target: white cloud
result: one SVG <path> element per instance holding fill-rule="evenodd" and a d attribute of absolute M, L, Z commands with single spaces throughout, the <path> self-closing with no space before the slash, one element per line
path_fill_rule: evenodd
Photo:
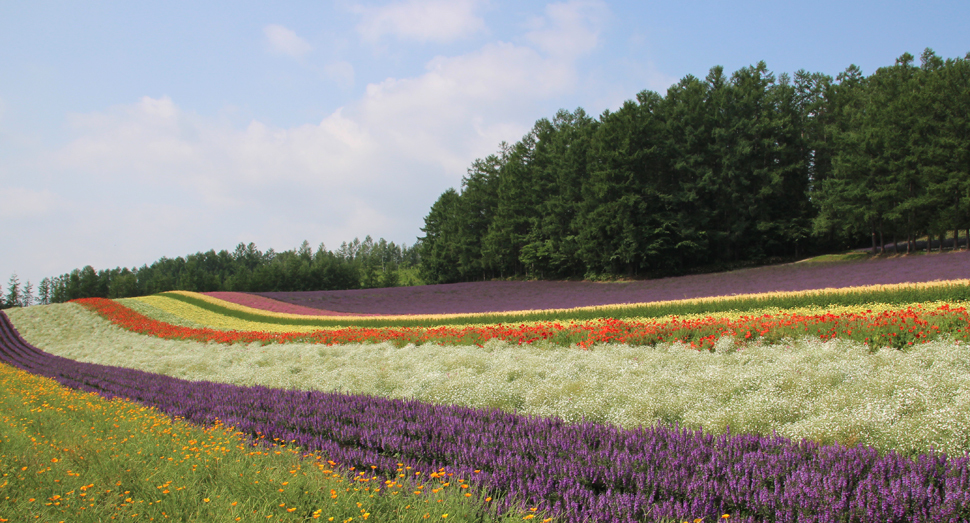
<path fill-rule="evenodd" d="M 283 26 L 275 24 L 264 26 L 263 31 L 269 46 L 272 51 L 290 56 L 296 58 L 300 58 L 312 50 L 312 47 L 307 41 L 300 37 L 293 31 Z"/>
<path fill-rule="evenodd" d="M 79 136 L 56 156 L 65 167 L 82 167 L 93 173 L 104 175 L 123 172 L 125 176 L 137 176 L 143 180 L 158 180 L 159 176 L 166 178 L 165 173 L 191 163 L 199 161 L 201 152 L 195 141 L 187 138 L 198 133 L 197 124 L 199 119 L 183 113 L 169 97 L 163 97 L 156 99 L 145 96 L 136 104 L 115 107 L 106 112 L 70 115 L 68 119 L 69 125 Z"/>
<path fill-rule="evenodd" d="M 368 86 L 366 94 L 357 107 L 360 118 L 372 128 L 382 127 L 385 135 L 399 145 L 402 151 L 411 151 L 436 160 L 450 172 L 463 172 L 473 156 L 494 151 L 500 141 L 517 141 L 531 126 L 531 119 L 522 117 L 535 109 L 536 102 L 568 92 L 576 85 L 575 72 L 572 67 L 559 61 L 546 59 L 531 49 L 506 43 L 488 44 L 478 51 L 455 57 L 437 57 L 426 65 L 427 73 L 417 77 L 404 79 L 390 79 Z"/>
<path fill-rule="evenodd" d="M 256 198 L 266 186 L 282 182 L 306 184 L 309 190 L 318 190 L 323 187 L 353 189 L 373 176 L 372 159 L 376 157 L 376 144 L 358 124 L 343 117 L 339 110 L 318 124 L 308 124 L 287 129 L 275 128 L 254 120 L 244 129 L 236 129 L 182 110 L 168 96 L 157 99 L 145 97 L 136 104 L 115 107 L 106 112 L 72 116 L 69 122 L 78 136 L 55 156 L 60 168 L 73 171 L 79 170 L 102 182 L 125 183 L 132 181 L 158 189 L 183 191 L 206 204 L 222 207 L 238 207 Z"/>
<path fill-rule="evenodd" d="M 357 28 L 359 33 L 366 41 L 377 41 L 385 35 L 391 35 L 402 39 L 422 41 L 449 42 L 472 35 L 485 29 L 485 21 L 474 13 L 481 2 L 477 0 L 405 0 L 374 8 L 370 7 L 357 6 L 353 9 L 363 17 Z"/>
<path fill-rule="evenodd" d="M 572 59 L 588 53 L 599 45 L 599 34 L 608 12 L 606 5 L 600 0 L 572 0 L 567 2 L 546 5 L 544 17 L 533 20 L 534 29 L 526 35 L 526 39 L 548 54 Z"/>
<path fill-rule="evenodd" d="M 182 108 L 169 97 L 145 97 L 136 102 L 92 113 L 72 115 L 67 122 L 74 138 L 53 156 L 47 171 L 59 173 L 61 186 L 74 182 L 79 189 L 69 197 L 126 223 L 112 233 L 119 245 L 136 246 L 150 257 L 109 262 L 130 264 L 151 261 L 153 256 L 182 254 L 196 249 L 230 247 L 237 241 L 254 241 L 262 247 L 291 248 L 307 238 L 313 243 L 323 240 L 333 249 L 342 241 L 367 234 L 412 243 L 432 202 L 443 189 L 456 184 L 473 159 L 495 152 L 500 141 L 517 142 L 539 117 L 550 116 L 546 104 L 579 88 L 574 60 L 592 46 L 595 39 L 556 54 L 540 47 L 554 41 L 557 34 L 596 34 L 595 24 L 572 16 L 585 10 L 549 7 L 544 25 L 527 39 L 541 48 L 504 42 L 490 43 L 468 54 L 430 59 L 421 74 L 369 84 L 361 98 L 314 123 L 282 128 L 255 119 L 242 127 L 230 125 L 226 118 L 202 116 Z M 77 225 L 96 230 L 103 215 L 77 220 Z M 91 231 L 84 240 L 108 252 L 122 247 L 104 246 Z M 354 68 L 337 64 L 330 73 L 351 78 Z"/>
<path fill-rule="evenodd" d="M 355 80 L 355 71 L 353 65 L 345 61 L 338 61 L 327 65 L 324 69 L 328 77 L 339 85 L 346 88 L 353 87 Z"/>
<path fill-rule="evenodd" d="M 69 121 L 77 136 L 57 156 L 61 169 L 80 169 L 103 181 L 132 179 L 164 189 L 186 191 L 208 205 L 228 207 L 246 206 L 268 186 L 283 184 L 304 187 L 306 191 L 344 191 L 348 194 L 369 190 L 368 185 L 393 175 L 392 185 L 407 186 L 462 174 L 472 159 L 494 151 L 500 141 L 518 141 L 538 115 L 524 117 L 541 101 L 568 93 L 577 86 L 575 67 L 561 55 L 546 57 L 530 47 L 500 42 L 483 46 L 477 51 L 453 57 L 438 56 L 427 63 L 423 74 L 412 78 L 392 79 L 368 85 L 362 98 L 316 123 L 281 129 L 256 120 L 242 130 L 180 109 L 169 97 L 143 97 L 138 103 L 114 107 L 108 111 L 72 116 Z M 335 65 L 334 74 L 353 75 L 352 66 Z"/>

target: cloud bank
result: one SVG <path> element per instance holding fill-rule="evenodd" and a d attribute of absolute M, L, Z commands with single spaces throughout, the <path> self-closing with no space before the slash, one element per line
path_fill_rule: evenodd
<path fill-rule="evenodd" d="M 63 261 L 47 260 L 46 276 L 90 263 L 97 268 L 146 263 L 164 255 L 172 256 L 209 248 L 230 248 L 238 242 L 254 241 L 262 247 L 297 246 L 304 238 L 334 248 L 339 241 L 369 234 L 412 244 L 431 205 L 443 189 L 456 185 L 474 159 L 495 152 L 500 141 L 518 141 L 532 126 L 539 104 L 575 91 L 579 83 L 576 61 L 597 47 L 605 6 L 587 1 L 550 5 L 518 43 L 493 41 L 466 53 L 429 58 L 418 75 L 389 78 L 367 85 L 360 97 L 315 122 L 285 128 L 254 119 L 243 125 L 195 113 L 168 96 L 144 96 L 135 102 L 68 116 L 69 141 L 41 162 L 43 169 L 57 174 L 63 194 L 24 193 L 22 208 L 43 209 L 35 224 L 21 223 L 25 237 L 48 221 L 68 223 L 55 234 L 56 252 L 76 252 L 67 267 L 54 267 Z M 406 38 L 423 41 L 449 40 L 471 32 L 485 30 L 476 2 L 409 1 L 361 11 L 359 30 L 363 39 Z M 263 32 L 271 51 L 294 58 L 305 57 L 313 48 L 294 32 L 280 25 L 267 25 Z M 353 67 L 348 63 L 332 72 L 353 82 Z M 63 205 L 46 208 L 38 202 L 59 199 Z M 426 21 L 412 26 L 408 21 L 420 18 Z"/>

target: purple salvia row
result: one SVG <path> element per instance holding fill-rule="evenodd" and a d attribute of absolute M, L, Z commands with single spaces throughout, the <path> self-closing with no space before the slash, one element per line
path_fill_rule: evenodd
<path fill-rule="evenodd" d="M 954 252 L 931 256 L 914 256 L 854 262 L 807 264 L 784 264 L 728 272 L 606 284 L 574 281 L 497 281 L 332 291 L 254 293 L 261 296 L 305 307 L 350 313 L 387 314 L 436 314 L 534 310 L 659 301 L 781 291 L 795 291 L 881 284 L 909 283 L 970 278 L 970 252 Z"/>
<path fill-rule="evenodd" d="M 933 522 L 970 521 L 970 458 L 931 453 L 913 459 L 890 452 L 884 455 L 869 447 L 846 447 L 757 435 L 709 435 L 700 431 L 658 426 L 628 430 L 594 423 L 568 424 L 559 419 L 523 416 L 494 409 L 478 409 L 346 394 L 285 390 L 190 381 L 128 369 L 81 363 L 44 353 L 25 342 L 0 312 L 0 360 L 74 388 L 134 400 L 195 423 L 212 424 L 217 419 L 244 433 L 295 443 L 348 467 L 377 467 L 378 472 L 393 478 L 400 462 L 426 474 L 441 468 L 501 496 L 500 510 L 519 502 L 539 507 L 567 521 L 652 521 L 662 518 L 713 520 L 728 512 L 732 521 L 824 522 Z"/>

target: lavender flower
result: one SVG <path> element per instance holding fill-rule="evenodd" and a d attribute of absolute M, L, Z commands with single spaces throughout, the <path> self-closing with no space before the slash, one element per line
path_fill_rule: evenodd
<path fill-rule="evenodd" d="M 627 303 L 634 303 L 780 291 L 793 291 L 881 284 L 914 283 L 941 280 L 970 278 L 970 252 L 954 252 L 941 255 L 878 259 L 861 262 L 839 262 L 820 264 L 785 264 L 729 272 L 607 284 L 587 282 L 552 281 L 493 281 L 390 288 L 334 291 L 255 293 L 261 296 L 304 307 L 348 313 L 371 314 L 428 314 L 473 313 L 577 307 Z"/>
<path fill-rule="evenodd" d="M 663 518 L 716 520 L 721 514 L 731 514 L 731 521 L 906 522 L 970 521 L 970 456 L 952 458 L 933 452 L 912 459 L 892 452 L 883 455 L 871 448 L 820 444 L 762 435 L 713 435 L 694 430 L 660 426 L 627 429 L 590 423 L 568 424 L 559 419 L 523 416 L 494 409 L 476 409 L 357 395 L 287 390 L 190 381 L 128 369 L 83 363 L 47 354 L 25 342 L 0 312 L 0 361 L 56 380 L 68 387 L 134 400 L 195 423 L 212 424 L 217 419 L 245 433 L 281 439 L 321 453 L 344 466 L 377 467 L 378 472 L 393 476 L 400 461 L 425 474 L 442 468 L 481 487 L 503 494 L 500 511 L 518 501 L 545 509 L 567 521 L 652 521 Z"/>

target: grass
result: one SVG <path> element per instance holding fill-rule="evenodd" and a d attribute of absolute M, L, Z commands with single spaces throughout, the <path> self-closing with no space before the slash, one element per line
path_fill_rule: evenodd
<path fill-rule="evenodd" d="M 528 414 L 617 424 L 626 427 L 664 422 L 715 432 L 752 432 L 851 445 L 862 444 L 914 454 L 925 453 L 931 448 L 957 454 L 970 450 L 970 346 L 943 339 L 903 350 L 877 349 L 856 342 L 784 339 L 772 344 L 735 344 L 733 339 L 722 339 L 713 353 L 690 350 L 678 342 L 654 346 L 595 345 L 587 351 L 545 343 L 522 346 L 495 341 L 478 346 L 355 344 L 328 346 L 295 343 L 267 345 L 230 345 L 156 339 L 124 331 L 74 303 L 10 310 L 11 319 L 29 342 L 49 352 L 77 360 L 128 367 L 190 379 L 308 390 L 340 391 L 480 407 L 496 407 Z"/>
<path fill-rule="evenodd" d="M 867 252 L 852 251 L 852 252 L 837 254 L 828 254 L 802 260 L 796 263 L 822 263 L 839 262 L 856 261 L 870 258 L 870 254 Z"/>
<path fill-rule="evenodd" d="M 402 467 L 397 478 L 386 479 L 363 472 L 339 470 L 323 458 L 303 455 L 298 449 L 253 443 L 225 426 L 200 427 L 166 417 L 153 409 L 120 399 L 106 400 L 100 396 L 66 389 L 55 382 L 0 364 L 0 475 L 1 521 L 57 521 L 90 522 L 124 519 L 195 521 L 405 521 L 447 520 L 468 521 L 520 521 L 531 512 L 489 515 L 487 495 L 467 486 L 466 480 L 445 476 L 419 482 Z"/>
<path fill-rule="evenodd" d="M 577 321 L 601 318 L 653 318 L 676 315 L 681 316 L 757 310 L 864 305 L 873 303 L 904 304 L 941 301 L 954 302 L 970 300 L 970 280 L 955 280 L 948 282 L 935 282 L 916 284 L 882 285 L 841 289 L 823 289 L 811 291 L 781 292 L 709 298 L 701 298 L 641 304 L 627 304 L 559 310 L 543 310 L 509 313 L 416 316 L 411 318 L 401 316 L 380 318 L 356 317 L 312 318 L 268 314 L 234 305 L 228 306 L 216 303 L 214 299 L 198 297 L 185 292 L 173 292 L 157 295 L 217 314 L 245 321 L 277 325 L 308 327 L 430 327 L 440 325 L 465 325 L 489 323 L 516 323 L 542 321 Z"/>

